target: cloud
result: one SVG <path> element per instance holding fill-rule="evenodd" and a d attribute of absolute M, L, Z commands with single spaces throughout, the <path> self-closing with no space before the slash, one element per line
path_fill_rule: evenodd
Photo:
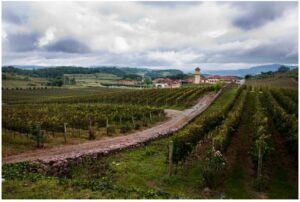
<path fill-rule="evenodd" d="M 90 49 L 84 44 L 76 40 L 72 39 L 71 39 L 65 38 L 67 39 L 61 39 L 53 43 L 46 46 L 45 47 L 46 50 L 53 52 L 58 52 L 75 53 L 86 53 L 90 51 Z"/>
<path fill-rule="evenodd" d="M 42 47 L 48 44 L 53 40 L 55 39 L 55 33 L 56 29 L 52 27 L 50 29 L 49 27 L 46 31 L 45 35 L 41 38 L 39 39 L 38 44 L 39 47 Z"/>
<path fill-rule="evenodd" d="M 235 18 L 233 22 L 234 25 L 242 29 L 247 30 L 254 29 L 264 25 L 265 24 L 278 18 L 280 18 L 285 11 L 290 8 L 297 7 L 297 2 L 292 2 L 288 3 L 282 2 L 250 2 L 252 3 L 246 2 L 235 2 L 234 5 L 235 6 L 242 11 L 242 14 Z"/>
<path fill-rule="evenodd" d="M 23 64 L 74 65 L 81 65 L 85 66 L 96 65 L 143 66 L 159 68 L 171 68 L 190 69 L 203 64 L 210 68 L 233 67 L 247 63 L 251 64 L 274 63 L 298 63 L 298 4 L 294 2 L 174 2 L 21 2 L 4 2 L 2 27 L 3 51 L 3 64 Z"/>
<path fill-rule="evenodd" d="M 29 51 L 35 50 L 37 47 L 37 42 L 40 35 L 39 33 L 16 33 L 12 34 L 4 34 L 6 35 L 4 40 L 3 41 L 3 50 L 6 51 L 24 52 Z"/>

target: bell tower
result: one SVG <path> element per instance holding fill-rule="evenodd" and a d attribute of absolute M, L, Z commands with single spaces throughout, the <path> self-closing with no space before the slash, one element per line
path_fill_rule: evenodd
<path fill-rule="evenodd" d="M 201 76 L 200 78 L 201 72 L 200 74 L 200 69 L 198 66 L 195 70 L 194 79 L 194 84 L 200 84 Z"/>

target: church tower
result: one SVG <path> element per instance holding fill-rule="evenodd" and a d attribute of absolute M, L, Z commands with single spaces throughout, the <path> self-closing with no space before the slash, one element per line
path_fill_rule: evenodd
<path fill-rule="evenodd" d="M 200 84 L 201 77 L 200 76 L 201 72 L 200 74 L 200 69 L 198 66 L 195 70 L 194 79 L 194 84 Z"/>

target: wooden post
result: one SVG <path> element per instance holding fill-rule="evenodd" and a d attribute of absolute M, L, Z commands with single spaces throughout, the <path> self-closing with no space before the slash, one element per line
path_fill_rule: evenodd
<path fill-rule="evenodd" d="M 108 131 L 109 126 L 108 117 L 106 120 L 106 132 L 108 136 L 109 134 L 109 129 Z"/>
<path fill-rule="evenodd" d="M 258 155 L 258 164 L 257 173 L 257 177 L 260 178 L 262 174 L 262 160 L 263 154 L 262 156 L 261 146 L 259 146 Z"/>
<path fill-rule="evenodd" d="M 132 122 L 134 128 L 135 126 L 135 122 L 133 114 L 132 116 Z"/>
<path fill-rule="evenodd" d="M 89 120 L 89 129 L 93 128 L 92 127 L 92 122 L 90 118 Z"/>
<path fill-rule="evenodd" d="M 173 142 L 172 139 L 169 143 L 169 176 L 173 175 L 172 174 L 173 164 Z"/>
<path fill-rule="evenodd" d="M 150 110 L 150 121 L 152 121 L 152 115 Z"/>
<path fill-rule="evenodd" d="M 67 143 L 67 123 L 64 123 L 64 142 Z"/>

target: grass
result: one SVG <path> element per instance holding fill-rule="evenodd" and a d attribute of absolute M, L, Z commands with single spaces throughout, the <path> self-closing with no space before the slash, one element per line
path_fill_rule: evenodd
<path fill-rule="evenodd" d="M 294 199 L 298 198 L 298 189 L 297 185 L 293 184 L 289 181 L 288 172 L 288 170 L 281 165 L 283 164 L 278 164 L 278 162 L 277 161 L 274 167 L 273 175 L 270 181 L 270 185 L 269 189 L 267 193 L 270 198 L 277 199 Z"/>

